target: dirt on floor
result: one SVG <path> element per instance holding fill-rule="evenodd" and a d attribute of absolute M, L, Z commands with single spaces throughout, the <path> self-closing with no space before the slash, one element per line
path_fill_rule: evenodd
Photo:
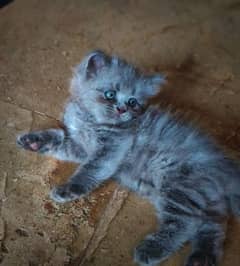
<path fill-rule="evenodd" d="M 59 205 L 50 200 L 48 194 L 53 183 L 62 182 L 74 170 L 75 166 L 18 150 L 15 144 L 16 135 L 20 132 L 57 126 L 68 94 L 68 86 L 73 66 L 77 64 L 86 53 L 96 48 L 120 55 L 147 72 L 163 72 L 167 77 L 168 83 L 155 101 L 163 107 L 171 105 L 171 109 L 178 109 L 184 112 L 209 134 L 213 135 L 222 146 L 235 155 L 239 156 L 240 142 L 240 2 L 236 0 L 169 1 L 159 0 L 124 0 L 120 1 L 102 0 L 60 0 L 56 1 L 24 0 L 20 1 L 16 0 L 0 9 L 0 150 L 0 264 L 6 266 L 40 265 L 49 266 L 74 265 L 93 266 L 134 266 L 132 259 L 133 248 L 148 232 L 152 232 L 156 226 L 156 220 L 153 208 L 150 204 L 110 182 L 103 186 L 86 198 L 73 203 Z M 240 266 L 240 221 L 230 218 L 222 266 Z M 186 247 L 161 265 L 183 265 L 189 247 Z"/>

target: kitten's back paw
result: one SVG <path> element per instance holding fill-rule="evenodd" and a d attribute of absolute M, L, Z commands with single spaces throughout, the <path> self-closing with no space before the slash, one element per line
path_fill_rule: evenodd
<path fill-rule="evenodd" d="M 158 242 L 153 240 L 147 239 L 146 239 L 135 248 L 134 256 L 134 260 L 138 265 L 143 266 L 153 266 L 157 265 L 167 257 L 163 248 L 161 248 Z"/>
<path fill-rule="evenodd" d="M 201 251 L 197 251 L 193 253 L 192 253 L 188 259 L 186 264 L 184 265 L 187 266 L 216 266 L 216 258 L 213 254 L 209 254 Z"/>
<path fill-rule="evenodd" d="M 63 203 L 73 201 L 80 198 L 83 194 L 84 196 L 84 192 L 80 185 L 74 184 L 68 184 L 68 183 L 66 184 L 57 186 L 52 189 L 50 193 L 50 198 L 56 202 L 59 203 Z"/>

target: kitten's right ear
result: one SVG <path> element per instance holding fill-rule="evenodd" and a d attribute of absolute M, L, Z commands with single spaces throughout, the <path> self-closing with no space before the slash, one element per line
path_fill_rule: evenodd
<path fill-rule="evenodd" d="M 102 69 L 103 68 L 109 65 L 111 61 L 110 57 L 103 52 L 101 51 L 92 51 L 83 61 L 83 66 L 86 77 L 88 79 L 95 77 Z"/>
<path fill-rule="evenodd" d="M 161 88 L 161 84 L 162 86 L 166 81 L 164 76 L 160 74 L 155 74 L 153 75 L 148 75 L 144 80 L 144 86 L 141 92 L 141 96 L 144 97 L 148 98 L 157 95 Z"/>

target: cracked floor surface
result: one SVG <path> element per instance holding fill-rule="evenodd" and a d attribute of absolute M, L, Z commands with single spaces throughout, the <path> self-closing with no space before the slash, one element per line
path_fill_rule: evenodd
<path fill-rule="evenodd" d="M 99 1 L 60 0 L 56 1 L 23 0 L 13 2 L 0 10 L 0 146 L 1 150 L 0 165 L 0 238 L 1 244 L 0 257 L 1 265 L 7 266 L 16 265 L 57 265 L 112 266 L 133 265 L 132 254 L 134 246 L 149 232 L 153 231 L 156 225 L 153 208 L 146 202 L 110 183 L 100 188 L 85 199 L 63 205 L 54 204 L 48 197 L 49 188 L 55 183 L 63 181 L 74 169 L 74 165 L 62 163 L 18 150 L 15 144 L 15 137 L 20 132 L 36 129 L 57 126 L 68 92 L 68 85 L 71 74 L 71 68 L 79 62 L 84 54 L 93 49 L 99 48 L 111 53 L 116 53 L 124 57 L 146 71 L 153 72 L 161 71 L 167 75 L 168 83 L 156 100 L 164 107 L 170 104 L 175 108 L 188 113 L 190 118 L 197 118 L 197 123 L 230 152 L 239 155 L 240 139 L 240 55 L 239 51 L 240 37 L 240 2 L 231 0 L 193 1 L 134 0 L 114 1 L 107 0 Z M 239 244 L 240 240 L 240 223 L 235 219 L 230 219 L 228 233 L 225 246 L 225 254 L 221 262 L 223 266 L 240 266 Z M 183 265 L 188 246 L 162 265 Z"/>

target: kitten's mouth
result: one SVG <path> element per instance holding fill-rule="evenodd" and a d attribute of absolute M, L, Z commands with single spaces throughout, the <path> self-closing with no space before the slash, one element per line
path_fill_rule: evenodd
<path fill-rule="evenodd" d="M 117 115 L 120 120 L 124 122 L 130 120 L 131 118 L 131 116 L 128 112 L 120 113 L 118 111 Z"/>

